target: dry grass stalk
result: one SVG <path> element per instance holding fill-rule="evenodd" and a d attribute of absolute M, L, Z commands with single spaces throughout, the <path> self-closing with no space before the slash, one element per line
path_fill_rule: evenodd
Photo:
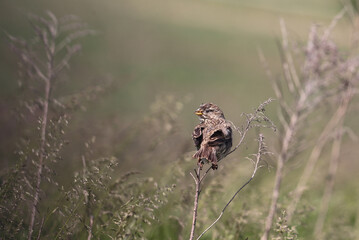
<path fill-rule="evenodd" d="M 272 195 L 272 199 L 268 214 L 265 223 L 265 227 L 264 232 L 261 238 L 263 240 L 267 240 L 269 235 L 270 230 L 272 225 L 274 216 L 276 211 L 280 188 L 283 175 L 284 164 L 288 160 L 289 156 L 290 145 L 293 139 L 302 112 L 305 108 L 308 99 L 314 90 L 314 85 L 307 84 L 304 88 L 298 83 L 295 85 L 299 87 L 299 95 L 297 100 L 294 106 L 291 111 L 289 107 L 285 107 L 286 114 L 291 113 L 289 123 L 286 122 L 284 117 L 280 119 L 282 119 L 284 128 L 284 132 L 281 144 L 281 149 L 280 153 L 278 157 L 277 164 L 276 175 Z M 294 87 L 293 83 L 297 81 L 291 76 L 293 75 L 287 73 L 287 69 L 291 66 L 290 69 L 295 69 L 292 61 L 288 61 L 284 60 L 283 67 L 285 74 L 285 78 L 287 85 L 291 92 L 294 92 Z M 283 21 L 281 21 L 283 42 L 283 49 L 287 53 L 285 54 L 286 58 L 292 59 L 291 54 L 287 46 L 288 39 L 287 38 L 287 32 Z M 275 92 L 280 102 L 285 102 L 283 95 L 277 82 L 273 79 L 271 74 L 267 67 L 266 67 L 268 76 L 274 85 Z M 265 66 L 269 66 L 268 65 L 263 55 L 259 54 L 262 62 Z M 288 105 L 285 103 L 281 103 L 282 108 Z"/>
<path fill-rule="evenodd" d="M 89 223 L 88 236 L 87 240 L 91 240 L 92 238 L 92 234 L 93 236 L 92 232 L 94 217 L 92 214 L 90 217 Z"/>
<path fill-rule="evenodd" d="M 196 176 L 195 176 L 191 173 L 190 173 L 193 178 L 195 182 L 195 192 L 194 207 L 193 212 L 192 225 L 190 235 L 190 240 L 193 240 L 194 238 L 195 231 L 197 218 L 198 206 L 199 197 L 200 193 L 200 189 L 202 180 L 200 174 L 200 167 L 198 166 L 197 170 L 195 169 L 194 171 Z M 205 174 L 204 177 L 209 170 L 209 169 L 208 169 Z"/>
<path fill-rule="evenodd" d="M 57 45 L 58 40 L 62 38 L 61 23 L 63 19 L 58 20 L 52 12 L 46 11 L 47 18 L 34 15 L 30 15 L 30 22 L 36 35 L 37 41 L 44 53 L 44 54 L 33 49 L 32 42 L 27 42 L 9 35 L 11 48 L 18 54 L 22 63 L 24 64 L 26 73 L 29 80 L 36 81 L 40 80 L 43 82 L 42 111 L 40 119 L 40 140 L 38 152 L 38 162 L 36 163 L 35 186 L 32 187 L 33 191 L 33 199 L 30 205 L 30 217 L 28 233 L 28 240 L 31 240 L 33 235 L 37 209 L 40 198 L 41 184 L 45 160 L 48 156 L 46 155 L 47 133 L 49 118 L 49 104 L 51 100 L 51 92 L 54 86 L 54 82 L 59 73 L 67 66 L 69 59 L 81 49 L 80 45 L 71 43 L 77 38 L 94 33 L 92 30 L 84 29 L 77 23 L 72 22 L 74 30 L 70 33 Z M 59 53 L 63 55 L 62 59 L 57 59 Z M 41 227 L 38 234 L 40 239 Z M 66 47 L 66 52 L 64 51 Z"/>
<path fill-rule="evenodd" d="M 323 230 L 324 222 L 326 218 L 328 210 L 329 204 L 332 194 L 334 186 L 335 178 L 337 171 L 340 159 L 340 154 L 343 131 L 342 127 L 338 127 L 337 131 L 332 147 L 331 157 L 329 165 L 329 171 L 327 176 L 326 181 L 324 192 L 320 206 L 319 214 L 315 226 L 314 235 L 316 239 L 320 240 L 323 239 Z"/>
<path fill-rule="evenodd" d="M 279 81 L 275 80 L 262 53 L 259 52 L 260 58 L 266 70 L 268 78 L 272 81 L 273 87 L 281 107 L 279 114 L 279 118 L 282 124 L 283 130 L 281 134 L 280 151 L 277 161 L 277 167 L 270 207 L 265 223 L 264 232 L 261 238 L 263 240 L 267 240 L 272 226 L 277 207 L 285 163 L 292 157 L 294 153 L 300 151 L 299 148 L 295 148 L 296 140 L 296 134 L 303 125 L 303 120 L 319 106 L 322 102 L 327 101 L 336 96 L 347 89 L 348 81 L 338 81 L 339 78 L 347 79 L 345 76 L 351 68 L 356 66 L 358 62 L 352 63 L 349 61 L 341 61 L 336 46 L 328 39 L 331 32 L 338 21 L 344 14 L 344 9 L 334 19 L 330 25 L 324 32 L 321 38 L 318 36 L 317 29 L 315 25 L 311 28 L 305 52 L 305 59 L 301 69 L 302 71 L 299 79 L 296 69 L 289 44 L 287 31 L 283 20 L 281 20 L 282 42 L 280 49 L 283 63 L 282 67 L 284 74 L 284 86 L 281 85 Z M 338 125 L 338 119 L 343 113 L 339 112 L 337 117 L 331 120 L 328 124 L 319 140 L 321 145 L 313 151 L 311 158 L 315 159 L 319 156 L 328 136 L 333 128 Z M 293 99 L 289 101 L 285 99 L 284 94 L 285 89 L 283 86 L 287 88 Z M 289 215 L 293 215 L 291 209 Z"/>
<path fill-rule="evenodd" d="M 42 31 L 37 27 L 35 27 L 37 35 L 42 41 L 46 50 L 47 60 L 47 68 L 46 73 L 43 73 L 37 66 L 35 67 L 37 75 L 44 80 L 45 88 L 44 90 L 43 113 L 41 120 L 41 136 L 40 141 L 39 156 L 38 167 L 36 177 L 35 194 L 34 199 L 32 203 L 31 208 L 30 222 L 29 227 L 28 240 L 31 240 L 34 227 L 35 218 L 36 214 L 36 210 L 39 200 L 39 194 L 40 190 L 41 178 L 43 167 L 43 162 L 45 153 L 46 135 L 48 119 L 48 109 L 50 97 L 50 91 L 54 77 L 54 59 L 55 43 L 57 27 L 57 21 L 54 16 L 51 19 L 54 21 L 49 26 L 55 30 L 49 37 L 46 31 Z M 32 61 L 31 64 L 35 64 Z"/>
<path fill-rule="evenodd" d="M 269 232 L 271 228 L 273 221 L 274 215 L 276 211 L 280 188 L 283 175 L 284 164 L 288 159 L 288 153 L 291 141 L 295 131 L 299 116 L 297 112 L 291 116 L 290 123 L 288 127 L 285 132 L 283 140 L 281 144 L 282 148 L 279 156 L 277 162 L 277 167 L 275 181 L 272 196 L 272 200 L 267 218 L 266 218 L 264 234 L 262 235 L 261 239 L 264 240 L 268 239 Z"/>
<path fill-rule="evenodd" d="M 342 122 L 346 115 L 349 103 L 353 96 L 353 91 L 352 87 L 348 87 L 346 91 L 343 94 L 343 98 L 337 110 L 327 124 L 323 130 L 320 136 L 317 140 L 315 145 L 309 157 L 302 175 L 294 191 L 293 190 L 293 195 L 292 200 L 288 207 L 287 212 L 287 221 L 290 222 L 292 218 L 297 206 L 313 172 L 316 164 L 320 156 L 323 149 L 327 142 L 330 138 L 333 132 L 337 127 Z"/>

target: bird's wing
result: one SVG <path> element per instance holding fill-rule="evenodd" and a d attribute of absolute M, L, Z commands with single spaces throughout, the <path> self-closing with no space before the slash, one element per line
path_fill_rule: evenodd
<path fill-rule="evenodd" d="M 200 147 L 203 140 L 203 131 L 204 127 L 203 124 L 200 124 L 196 126 L 192 134 L 192 138 L 194 142 L 197 149 L 197 151 Z"/>
<path fill-rule="evenodd" d="M 217 129 L 213 131 L 210 134 L 210 136 L 208 140 L 208 144 L 211 145 L 225 141 L 226 137 L 226 136 L 222 129 Z"/>
<path fill-rule="evenodd" d="M 209 135 L 211 136 L 209 139 L 209 141 L 224 141 L 230 139 L 232 139 L 232 129 L 230 125 L 229 124 L 225 124 L 225 125 L 219 128 L 215 129 L 213 129 Z"/>

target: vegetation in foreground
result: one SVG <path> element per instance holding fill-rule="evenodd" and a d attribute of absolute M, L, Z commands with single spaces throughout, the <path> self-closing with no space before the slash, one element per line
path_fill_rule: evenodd
<path fill-rule="evenodd" d="M 190 98 L 178 99 L 170 95 L 159 96 L 152 105 L 150 115 L 130 126 L 114 125 L 112 130 L 122 134 L 114 140 L 119 147 L 108 157 L 98 157 L 94 151 L 98 142 L 95 136 L 84 142 L 85 150 L 79 155 L 77 171 L 67 173 L 70 184 L 62 184 L 56 177 L 65 173 L 56 169 L 63 159 L 64 150 L 69 144 L 66 133 L 72 115 L 84 108 L 92 101 L 96 101 L 113 86 L 111 82 L 68 96 L 57 97 L 56 90 L 65 70 L 70 64 L 70 60 L 80 49 L 78 38 L 94 34 L 93 30 L 74 16 L 58 18 L 49 11 L 44 17 L 31 16 L 35 37 L 29 40 L 22 40 L 9 35 L 10 45 L 20 60 L 23 93 L 17 117 L 25 130 L 30 133 L 19 141 L 16 165 L 1 176 L 1 223 L 1 238 L 8 239 L 171 239 L 188 239 L 191 222 L 194 187 L 189 174 L 195 163 L 188 153 L 188 139 L 183 139 L 178 133 L 179 117 L 184 106 Z M 333 24 L 321 32 L 314 26 L 311 30 L 306 44 L 294 44 L 288 35 L 284 21 L 281 25 L 282 37 L 280 51 L 282 58 L 283 78 L 275 79 L 264 56 L 260 54 L 264 68 L 272 82 L 278 105 L 279 133 L 278 153 L 265 161 L 276 167 L 275 178 L 262 169 L 252 183 L 235 200 L 229 210 L 209 232 L 203 235 L 203 239 L 301 239 L 355 239 L 358 222 L 357 205 L 349 206 L 339 212 L 333 211 L 342 201 L 333 198 L 335 178 L 342 154 L 342 137 L 351 132 L 343 124 L 356 90 L 358 78 L 358 57 L 342 52 L 330 38 L 330 34 L 338 18 L 333 19 Z M 198 233 L 203 231 L 216 218 L 231 196 L 252 174 L 250 161 L 237 163 L 229 158 L 218 171 L 211 173 L 201 191 L 197 224 Z M 147 176 L 148 172 L 121 172 L 121 158 L 131 159 L 142 158 L 144 167 L 158 172 L 159 177 Z M 328 169 L 328 174 L 320 174 L 314 179 L 310 178 L 317 164 Z M 292 186 L 282 186 L 290 171 L 298 180 L 291 180 Z M 258 119 L 257 124 L 250 128 L 259 132 L 266 119 Z M 347 9 L 347 13 L 355 20 L 356 14 Z M 310 126 L 323 126 L 319 133 Z M 350 189 L 339 189 L 345 196 Z M 329 227 L 336 225 L 336 232 Z M 244 124 L 249 115 L 245 115 Z M 324 149 L 331 149 L 328 154 Z M 168 164 L 169 157 L 173 160 Z"/>

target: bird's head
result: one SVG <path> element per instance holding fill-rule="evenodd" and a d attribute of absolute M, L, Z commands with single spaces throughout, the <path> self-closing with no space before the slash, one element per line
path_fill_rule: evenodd
<path fill-rule="evenodd" d="M 224 114 L 223 113 L 218 106 L 212 103 L 207 103 L 200 105 L 200 106 L 195 112 L 195 114 L 199 117 L 201 121 L 203 121 L 207 119 L 224 118 Z"/>

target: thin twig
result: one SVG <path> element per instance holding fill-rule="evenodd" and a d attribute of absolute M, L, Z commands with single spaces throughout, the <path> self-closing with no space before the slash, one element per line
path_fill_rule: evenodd
<path fill-rule="evenodd" d="M 41 221 L 41 222 L 38 235 L 37 238 L 37 240 L 39 240 L 41 236 L 42 231 L 44 223 L 44 216 Z"/>
<path fill-rule="evenodd" d="M 319 214 L 316 222 L 315 227 L 314 233 L 315 239 L 323 239 L 323 228 L 325 219 L 327 215 L 329 204 L 332 194 L 334 186 L 335 178 L 337 171 L 339 163 L 342 138 L 343 131 L 339 125 L 333 144 L 330 163 L 329 166 L 329 171 L 326 179 L 326 183 L 324 192 L 320 206 Z"/>
<path fill-rule="evenodd" d="M 92 238 L 92 230 L 94 217 L 92 214 L 90 217 L 89 227 L 88 232 L 88 236 L 87 240 L 91 240 Z"/>
<path fill-rule="evenodd" d="M 202 177 L 200 179 L 200 184 L 202 182 L 207 175 L 210 170 L 212 170 L 212 169 L 211 165 L 206 171 Z"/>
<path fill-rule="evenodd" d="M 348 106 L 353 96 L 353 88 L 349 85 L 344 93 L 340 104 L 337 110 L 327 124 L 318 138 L 314 147 L 310 155 L 305 167 L 302 175 L 294 191 L 293 195 L 292 200 L 287 209 L 287 220 L 290 224 L 294 213 L 303 193 L 312 174 L 315 166 L 323 149 L 335 127 L 340 123 L 345 116 L 347 112 Z"/>
<path fill-rule="evenodd" d="M 281 142 L 282 149 L 277 161 L 277 168 L 276 173 L 275 182 L 272 195 L 272 199 L 268 215 L 266 219 L 264 232 L 261 238 L 261 240 L 267 240 L 269 235 L 269 231 L 270 231 L 272 225 L 275 212 L 276 212 L 278 199 L 279 197 L 279 193 L 283 174 L 284 164 L 287 160 L 290 143 L 291 142 L 297 125 L 298 117 L 299 112 L 297 112 L 291 116 L 290 123 L 288 128 L 285 132 L 285 134 L 282 143 Z"/>
<path fill-rule="evenodd" d="M 322 41 L 327 41 L 330 35 L 334 28 L 337 24 L 338 22 L 344 15 L 347 11 L 348 10 L 344 7 L 334 18 L 330 24 L 328 28 L 327 27 L 323 35 L 322 36 L 321 42 Z"/>
<path fill-rule="evenodd" d="M 196 226 L 197 217 L 198 207 L 198 203 L 200 192 L 201 179 L 200 174 L 200 172 L 201 170 L 199 165 L 194 171 L 196 176 L 195 176 L 191 173 L 190 173 L 193 178 L 195 182 L 195 195 L 193 213 L 192 225 L 191 229 L 190 238 L 188 239 L 192 240 L 194 239 L 194 235 Z M 208 170 L 207 171 L 208 173 Z"/>
<path fill-rule="evenodd" d="M 43 166 L 43 162 L 45 155 L 46 133 L 47 129 L 48 115 L 48 109 L 50 96 L 50 92 L 52 80 L 53 72 L 53 59 L 51 59 L 48 64 L 47 75 L 45 83 L 45 94 L 43 106 L 43 114 L 41 124 L 41 135 L 39 153 L 39 165 L 37 170 L 36 179 L 35 194 L 33 202 L 32 201 L 29 229 L 28 240 L 31 240 L 35 219 L 36 214 L 36 210 L 39 200 L 40 185 L 41 183 Z"/>
<path fill-rule="evenodd" d="M 252 174 L 249 180 L 240 187 L 235 193 L 222 210 L 220 214 L 216 220 L 206 229 L 201 233 L 197 239 L 198 240 L 208 231 L 218 222 L 224 213 L 226 209 L 234 199 L 241 190 L 251 182 L 255 175 L 259 167 L 259 162 L 260 162 L 263 151 L 264 145 L 263 135 L 261 134 L 260 133 L 259 138 L 258 151 L 256 155 L 256 160 L 254 165 L 254 169 Z"/>
<path fill-rule="evenodd" d="M 229 121 L 237 132 L 239 133 L 241 137 L 237 145 L 229 152 L 225 155 L 227 156 L 231 154 L 238 149 L 243 142 L 248 132 L 252 127 L 252 123 L 260 118 L 260 117 L 264 119 L 260 119 L 263 120 L 267 121 L 271 124 L 269 124 L 265 127 L 269 127 L 275 130 L 276 128 L 272 122 L 263 114 L 264 115 L 259 115 L 263 110 L 266 105 L 273 101 L 273 99 L 271 98 L 270 98 L 264 102 L 265 103 L 260 104 L 256 110 L 255 114 L 246 114 L 247 120 L 246 119 L 246 124 L 243 130 L 241 131 L 238 127 L 237 128 L 233 122 Z"/>
<path fill-rule="evenodd" d="M 281 29 L 282 35 L 282 46 L 284 58 L 283 65 L 283 69 L 288 69 L 284 72 L 287 72 L 286 77 L 289 89 L 290 89 L 292 93 L 296 90 L 300 90 L 301 88 L 301 84 L 297 73 L 294 64 L 293 58 L 289 48 L 289 43 L 287 29 L 285 23 L 285 22 L 281 17 L 280 22 Z"/>

